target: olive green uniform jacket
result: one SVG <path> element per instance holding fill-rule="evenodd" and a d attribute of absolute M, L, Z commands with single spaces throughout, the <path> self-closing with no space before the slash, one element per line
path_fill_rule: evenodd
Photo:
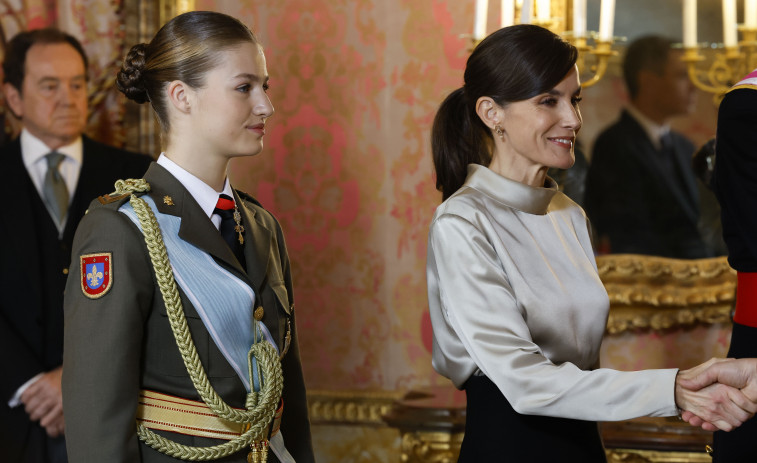
<path fill-rule="evenodd" d="M 78 463 L 155 462 L 177 461 L 150 448 L 137 438 L 135 420 L 139 389 L 148 389 L 201 402 L 186 371 L 168 321 L 162 297 L 141 231 L 119 208 L 129 197 L 105 204 L 95 200 L 77 230 L 73 246 L 71 272 L 66 288 L 64 308 L 65 314 L 63 394 L 67 444 L 70 461 Z M 279 352 L 287 351 L 282 360 L 284 412 L 281 427 L 287 448 L 298 463 L 314 462 L 304 384 L 297 339 L 289 261 L 281 229 L 274 217 L 249 196 L 238 192 L 234 195 L 242 215 L 247 273 L 240 265 L 211 221 L 179 181 L 160 165 L 153 163 L 144 176 L 152 188 L 149 193 L 160 212 L 181 217 L 180 238 L 209 253 L 221 265 L 249 284 L 256 294 L 256 306 L 262 304 L 265 311 L 263 321 L 278 344 Z M 215 390 L 231 406 L 243 409 L 246 393 L 243 383 L 214 342 L 198 314 L 184 293 L 179 290 L 188 324 L 201 361 Z M 97 300 L 86 297 L 82 291 L 80 255 L 111 252 L 111 288 Z M 210 446 L 223 441 L 164 432 L 160 433 L 180 443 L 195 446 Z M 247 451 L 241 451 L 221 461 L 245 462 Z M 291 328 L 291 344 L 285 341 L 288 324 Z M 276 456 L 269 452 L 269 462 L 278 462 Z"/>

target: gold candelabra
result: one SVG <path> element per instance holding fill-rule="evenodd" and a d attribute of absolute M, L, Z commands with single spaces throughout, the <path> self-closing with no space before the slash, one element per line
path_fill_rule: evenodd
<path fill-rule="evenodd" d="M 687 64 L 689 78 L 698 89 L 714 94 L 713 98 L 715 102 L 719 102 L 728 89 L 746 75 L 757 67 L 757 29 L 747 28 L 740 28 L 742 35 L 742 39 L 737 46 L 723 47 L 714 52 L 714 56 L 708 69 L 700 69 L 700 64 L 708 59 L 701 51 L 712 48 L 706 45 L 699 45 L 695 47 L 684 47 L 683 61 Z"/>
<path fill-rule="evenodd" d="M 597 32 L 587 31 L 579 37 L 572 32 L 567 30 L 568 18 L 572 18 L 574 14 L 574 0 L 552 0 L 549 4 L 549 19 L 539 20 L 538 10 L 541 6 L 537 1 L 530 15 L 530 23 L 544 27 L 562 36 L 577 48 L 579 52 L 577 64 L 583 88 L 592 86 L 599 82 L 605 75 L 608 69 L 609 60 L 618 53 L 613 48 L 614 42 L 626 40 L 620 37 L 602 38 Z M 521 23 L 523 2 L 514 2 L 514 24 Z M 470 52 L 480 43 L 481 38 L 468 35 L 471 40 Z M 585 14 L 585 5 L 583 9 Z"/>

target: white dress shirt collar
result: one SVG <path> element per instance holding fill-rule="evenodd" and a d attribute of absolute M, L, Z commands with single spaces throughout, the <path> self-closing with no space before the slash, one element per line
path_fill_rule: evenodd
<path fill-rule="evenodd" d="M 223 193 L 234 199 L 233 193 L 228 177 L 225 179 L 223 191 L 218 192 L 197 177 L 190 173 L 186 170 L 161 153 L 156 162 L 170 172 L 186 189 L 195 200 L 208 217 L 211 218 L 220 194 Z M 217 221 L 220 223 L 220 216 Z"/>
<path fill-rule="evenodd" d="M 655 148 L 659 151 L 661 148 L 660 138 L 662 137 L 670 132 L 670 126 L 667 124 L 660 125 L 655 122 L 645 115 L 639 110 L 632 105 L 628 105 L 626 108 L 629 113 L 642 127 Z"/>
<path fill-rule="evenodd" d="M 45 176 L 47 172 L 47 163 L 45 156 L 52 151 L 43 141 L 33 135 L 24 128 L 21 132 L 20 137 L 21 153 L 23 162 L 34 184 L 41 196 Z M 59 170 L 66 183 L 71 198 L 73 198 L 78 180 L 83 158 L 83 145 L 82 138 L 78 137 L 73 143 L 53 150 L 66 155 L 60 165 Z"/>

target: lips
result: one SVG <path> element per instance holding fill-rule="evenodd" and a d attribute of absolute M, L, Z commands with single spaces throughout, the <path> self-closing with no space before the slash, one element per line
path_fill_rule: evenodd
<path fill-rule="evenodd" d="M 265 134 L 265 124 L 261 123 L 250 126 L 247 127 L 247 128 L 260 134 L 263 135 Z"/>
<path fill-rule="evenodd" d="M 576 138 L 572 137 L 553 137 L 547 139 L 560 146 L 567 148 L 571 148 Z"/>

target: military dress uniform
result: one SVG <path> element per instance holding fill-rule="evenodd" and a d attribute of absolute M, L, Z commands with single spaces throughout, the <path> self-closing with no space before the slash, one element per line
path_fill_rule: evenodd
<path fill-rule="evenodd" d="M 757 217 L 755 213 L 757 203 L 757 69 L 731 88 L 719 106 L 716 141 L 716 157 L 713 182 L 713 188 L 720 203 L 723 238 L 728 249 L 728 263 L 738 272 L 736 308 L 728 357 L 737 358 L 757 357 Z M 713 462 L 718 463 L 757 461 L 757 419 L 753 418 L 731 432 L 715 432 L 713 442 Z"/>
<path fill-rule="evenodd" d="M 72 462 L 164 462 L 177 460 L 155 450 L 139 440 L 135 430 L 141 391 L 152 391 L 185 400 L 201 402 L 178 350 L 142 233 L 137 225 L 119 210 L 130 198 L 107 196 L 93 202 L 77 231 L 73 247 L 74 262 L 66 290 L 63 392 L 68 451 Z M 283 356 L 281 362 L 283 373 L 283 415 L 280 428 L 288 450 L 298 463 L 314 462 L 303 378 L 298 347 L 289 261 L 281 229 L 274 217 L 249 196 L 240 192 L 234 192 L 244 226 L 245 270 L 200 206 L 177 178 L 159 164 L 153 163 L 143 178 L 151 185 L 148 193 L 159 213 L 180 218 L 179 238 L 209 254 L 216 263 L 245 283 L 254 291 L 258 313 Z M 247 391 L 242 381 L 215 342 L 186 292 L 179 286 L 179 293 L 189 328 L 201 362 L 212 386 L 226 403 L 233 407 L 244 408 Z M 78 260 L 91 255 L 109 257 L 107 288 L 100 288 L 101 294 L 88 294 Z M 181 431 L 178 426 L 174 431 L 155 431 L 180 444 L 201 447 L 219 444 L 224 441 Z M 249 451 L 244 449 L 219 461 L 245 462 Z M 268 462 L 280 461 L 269 452 Z"/>

